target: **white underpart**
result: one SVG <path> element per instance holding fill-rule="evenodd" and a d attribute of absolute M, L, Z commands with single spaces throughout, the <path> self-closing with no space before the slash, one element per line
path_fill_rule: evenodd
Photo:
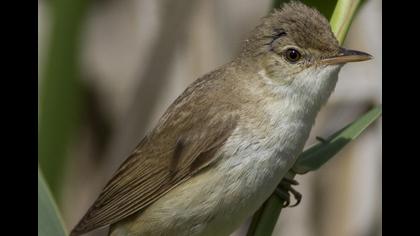
<path fill-rule="evenodd" d="M 305 70 L 295 76 L 292 83 L 280 86 L 271 78 L 267 77 L 265 71 L 260 71 L 259 75 L 264 82 L 274 93 L 278 93 L 281 99 L 275 99 L 263 105 L 256 112 L 265 112 L 268 116 L 266 120 L 270 128 L 263 133 L 256 133 L 258 124 L 252 123 L 246 133 L 238 128 L 227 141 L 219 154 L 223 156 L 224 161 L 218 162 L 214 168 L 210 168 L 202 173 L 190 179 L 187 184 L 182 184 L 165 195 L 152 205 L 139 217 L 139 221 L 123 231 L 116 230 L 113 235 L 198 235 L 219 236 L 228 235 L 240 226 L 248 217 L 252 215 L 273 192 L 277 185 L 294 163 L 297 156 L 302 150 L 319 109 L 326 101 L 334 89 L 337 79 L 340 66 L 331 66 L 324 68 L 319 67 Z M 258 96 L 256 88 L 252 93 Z"/>
<path fill-rule="evenodd" d="M 232 154 L 228 161 L 221 163 L 216 171 L 225 175 L 211 190 L 218 189 L 224 197 L 220 202 L 218 217 L 205 227 L 205 235 L 227 235 L 233 231 L 259 208 L 262 204 L 273 192 L 280 181 L 291 167 L 302 150 L 308 137 L 316 116 L 321 106 L 325 103 L 335 87 L 338 77 L 340 66 L 330 66 L 307 69 L 296 75 L 292 83 L 286 86 L 279 86 L 271 78 L 267 77 L 264 71 L 260 71 L 261 78 L 277 93 L 281 94 L 282 99 L 275 100 L 262 107 L 270 116 L 267 120 L 271 127 L 263 136 L 251 132 L 248 136 L 238 130 L 239 135 L 233 135 L 227 142 L 226 149 L 231 150 L 229 146 L 237 148 L 235 153 L 225 153 L 226 157 Z"/>

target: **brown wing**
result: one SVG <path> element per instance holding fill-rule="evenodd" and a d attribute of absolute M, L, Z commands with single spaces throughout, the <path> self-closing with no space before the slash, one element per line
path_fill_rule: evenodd
<path fill-rule="evenodd" d="M 71 235 L 76 235 L 84 233 L 99 227 L 109 225 L 135 213 L 143 210 L 173 188 L 218 158 L 213 154 L 220 148 L 236 127 L 237 116 L 231 112 L 229 113 L 210 115 L 209 111 L 212 107 L 205 107 L 201 106 L 199 97 L 196 102 L 187 102 L 193 97 L 188 95 L 188 89 L 182 97 L 178 98 L 161 119 L 158 125 L 150 135 L 146 136 L 138 146 L 133 154 L 121 165 L 93 205 L 73 230 Z"/>

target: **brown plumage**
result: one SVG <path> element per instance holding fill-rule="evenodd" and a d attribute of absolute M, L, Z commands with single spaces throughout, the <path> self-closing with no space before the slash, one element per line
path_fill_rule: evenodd
<path fill-rule="evenodd" d="M 222 85 L 219 80 L 215 80 L 215 72 L 195 81 L 168 109 L 162 117 L 154 130 L 143 139 L 132 154 L 118 169 L 112 178 L 105 187 L 98 198 L 82 219 L 72 231 L 70 235 L 79 235 L 99 227 L 115 223 L 137 212 L 141 211 L 154 202 L 160 197 L 211 163 L 215 161 L 214 154 L 236 127 L 238 118 L 232 98 L 231 102 L 223 101 L 224 106 L 218 106 L 219 114 L 211 112 L 212 106 L 206 102 L 211 100 L 216 103 L 217 97 L 221 97 L 222 93 L 227 93 L 229 89 Z"/>
<path fill-rule="evenodd" d="M 241 52 L 231 62 L 193 82 L 174 102 L 166 111 L 154 129 L 141 141 L 132 154 L 118 169 L 87 213 L 70 233 L 75 236 L 103 226 L 112 225 L 111 230 L 128 229 L 135 234 L 150 232 L 160 235 L 170 232 L 199 235 L 217 232 L 218 225 L 226 220 L 235 220 L 230 227 L 234 226 L 259 206 L 273 191 L 279 181 L 291 166 L 306 140 L 320 106 L 325 103 L 334 88 L 339 67 L 335 65 L 330 68 L 321 65 L 324 58 L 330 58 L 329 63 L 334 63 L 334 56 L 346 56 L 339 54 L 340 49 L 327 20 L 317 11 L 297 2 L 292 2 L 265 18 L 244 43 Z M 162 216 L 150 214 L 160 207 L 165 198 L 177 198 L 165 203 L 165 212 L 191 210 L 192 214 L 178 222 L 171 215 L 165 214 L 168 229 L 161 229 Z M 202 212 L 202 202 L 197 203 L 194 199 L 202 199 L 200 192 L 204 186 L 211 186 L 208 194 L 213 194 Z M 292 47 L 301 53 L 297 61 L 290 62 L 285 54 Z M 364 54 L 357 52 L 358 56 L 342 57 L 341 61 L 357 61 L 370 59 Z M 223 176 L 223 193 L 214 191 L 213 186 L 218 187 L 217 175 Z M 146 229 L 139 229 L 137 222 L 145 216 L 150 217 Z M 243 201 L 240 206 L 230 211 L 227 219 L 225 209 L 237 204 L 237 200 Z M 217 165 L 223 174 L 206 171 Z M 189 188 L 188 184 L 194 181 L 198 189 Z M 184 204 L 190 193 L 194 194 L 188 203 Z M 249 158 L 241 167 L 242 158 Z M 176 195 L 179 188 L 182 193 L 188 195 Z M 193 220 L 194 228 L 190 225 Z"/>
<path fill-rule="evenodd" d="M 333 34 L 329 23 L 326 18 L 319 13 L 316 9 L 310 8 L 299 2 L 292 1 L 292 2 L 283 5 L 281 9 L 274 9 L 271 14 L 263 18 L 261 24 L 256 27 L 251 33 L 249 37 L 242 46 L 242 52 L 243 56 L 248 56 L 266 52 L 264 45 L 271 41 L 280 30 L 288 36 L 283 44 L 293 44 L 301 48 L 312 49 L 321 51 L 325 55 L 333 55 L 338 52 L 339 43 Z"/>

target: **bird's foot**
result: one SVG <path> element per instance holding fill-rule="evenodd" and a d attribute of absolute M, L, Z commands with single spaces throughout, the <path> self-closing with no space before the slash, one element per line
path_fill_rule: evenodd
<path fill-rule="evenodd" d="M 296 185 L 300 184 L 295 180 L 286 177 L 282 179 L 275 192 L 280 198 L 284 200 L 283 208 L 284 207 L 294 207 L 298 205 L 301 201 L 302 197 L 302 194 L 301 194 L 292 187 L 292 185 Z M 290 205 L 290 192 L 296 200 L 296 204 Z"/>

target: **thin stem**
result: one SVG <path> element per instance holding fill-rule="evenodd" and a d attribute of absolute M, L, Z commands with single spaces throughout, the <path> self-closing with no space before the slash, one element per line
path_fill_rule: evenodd
<path fill-rule="evenodd" d="M 336 5 L 335 9 L 331 18 L 330 21 L 331 26 L 334 33 L 340 44 L 343 44 L 343 42 L 345 38 L 350 27 L 352 21 L 360 3 L 361 3 L 361 0 L 339 0 Z"/>

